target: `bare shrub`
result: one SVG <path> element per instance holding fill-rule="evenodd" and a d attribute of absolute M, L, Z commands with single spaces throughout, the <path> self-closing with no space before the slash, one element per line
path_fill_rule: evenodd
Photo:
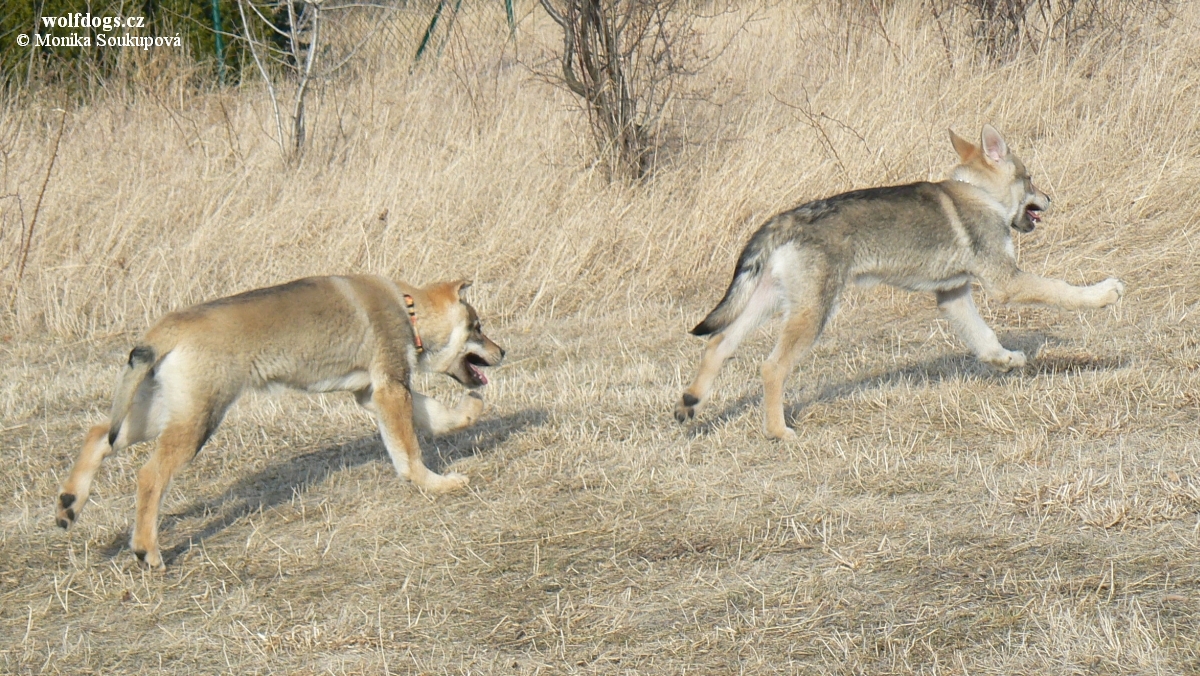
<path fill-rule="evenodd" d="M 320 3 L 307 0 L 288 0 L 275 6 L 271 16 L 266 16 L 271 7 L 259 8 L 253 1 L 239 0 L 238 5 L 243 31 L 242 36 L 267 87 L 273 110 L 276 130 L 275 139 L 284 157 L 296 157 L 304 148 L 307 131 L 305 105 L 311 82 L 328 66 L 323 65 L 315 70 L 321 50 L 322 7 Z M 284 131 L 284 115 L 280 108 L 280 97 L 272 81 L 271 70 L 284 71 L 295 84 L 292 99 L 290 122 L 290 134 Z"/>
<path fill-rule="evenodd" d="M 540 0 L 544 9 L 561 28 L 564 40 L 559 81 L 585 102 L 584 106 L 601 156 L 609 160 L 614 173 L 637 179 L 646 176 L 652 169 L 663 114 L 675 91 L 680 78 L 691 71 L 688 47 L 695 37 L 693 26 L 696 15 L 682 0 L 563 0 L 561 10 L 550 0 Z"/>
<path fill-rule="evenodd" d="M 934 17 L 961 9 L 971 16 L 975 38 L 989 57 L 1000 60 L 1012 59 L 1023 47 L 1038 53 L 1048 42 L 1061 42 L 1072 48 L 1087 38 L 1102 39 L 1118 35 L 1135 19 L 1143 18 L 1149 13 L 1162 11 L 1172 4 L 1172 0 L 931 0 Z"/>
<path fill-rule="evenodd" d="M 408 41 L 416 25 L 403 0 L 361 3 L 351 1 L 297 0 L 236 0 L 240 22 L 238 42 L 245 47 L 253 66 L 263 80 L 273 112 L 274 140 L 284 158 L 293 161 L 304 152 L 310 133 L 308 104 L 313 93 L 359 65 L 369 43 L 397 50 Z"/>

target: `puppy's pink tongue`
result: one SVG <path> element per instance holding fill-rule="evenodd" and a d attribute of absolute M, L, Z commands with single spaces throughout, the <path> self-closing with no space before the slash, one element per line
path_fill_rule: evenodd
<path fill-rule="evenodd" d="M 469 363 L 468 366 L 475 377 L 484 385 L 488 384 L 488 380 L 486 376 L 479 368 Z"/>

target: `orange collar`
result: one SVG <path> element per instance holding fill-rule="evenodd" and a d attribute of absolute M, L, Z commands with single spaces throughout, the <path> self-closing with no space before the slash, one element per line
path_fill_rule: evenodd
<path fill-rule="evenodd" d="M 419 355 L 424 352 L 423 344 L 417 328 L 417 322 L 415 308 L 415 301 L 411 295 L 405 294 L 403 296 L 407 312 L 412 326 L 416 350 Z"/>

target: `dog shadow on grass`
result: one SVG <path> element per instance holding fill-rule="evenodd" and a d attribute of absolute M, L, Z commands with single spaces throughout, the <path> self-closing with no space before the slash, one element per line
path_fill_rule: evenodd
<path fill-rule="evenodd" d="M 373 462 L 391 463 L 379 435 L 375 434 L 286 459 L 239 479 L 220 496 L 195 502 L 182 510 L 161 516 L 160 532 L 167 535 L 167 540 L 181 542 L 173 547 L 162 551 L 164 562 L 169 565 L 208 538 L 218 534 L 242 518 L 286 503 L 336 473 Z M 437 437 L 421 436 L 424 463 L 432 470 L 441 473 L 447 465 L 460 459 L 490 452 L 504 443 L 514 434 L 544 425 L 549 413 L 538 408 L 494 418 L 485 419 L 464 430 Z M 128 530 L 115 538 L 102 552 L 110 557 L 115 557 L 128 546 L 129 534 Z M 187 520 L 205 518 L 205 523 L 194 530 L 183 525 Z"/>
<path fill-rule="evenodd" d="M 973 377 L 990 378 L 1026 377 L 1114 370 L 1128 365 L 1126 358 L 1090 355 L 1071 355 L 1041 354 L 1046 346 L 1060 344 L 1065 341 L 1051 335 L 1030 332 L 1003 336 L 1001 342 L 1009 349 L 1024 351 L 1027 356 L 1034 355 L 1024 368 L 1005 373 L 997 372 L 967 353 L 948 354 L 884 372 L 863 376 L 849 381 L 823 384 L 816 395 L 785 407 L 785 418 L 791 425 L 798 419 L 805 409 L 817 402 L 833 401 L 861 392 L 904 384 L 926 386 Z M 747 409 L 761 404 L 761 392 L 742 396 L 726 405 L 724 409 L 689 427 L 691 437 L 705 437 L 727 422 L 743 415 Z M 801 369 L 797 367 L 792 376 L 800 373 Z"/>

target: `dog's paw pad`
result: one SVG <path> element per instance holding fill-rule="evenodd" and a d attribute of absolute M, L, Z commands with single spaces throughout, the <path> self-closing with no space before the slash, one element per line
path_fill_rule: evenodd
<path fill-rule="evenodd" d="M 680 402 L 676 405 L 674 414 L 677 421 L 681 423 L 685 423 L 696 416 L 696 408 L 700 402 L 699 398 L 689 393 L 682 394 Z"/>
<path fill-rule="evenodd" d="M 134 553 L 138 560 L 140 565 L 152 570 L 160 571 L 165 570 L 165 565 L 160 553 L 156 550 L 134 550 Z"/>
<path fill-rule="evenodd" d="M 77 501 L 76 495 L 69 493 L 64 493 L 59 495 L 59 507 L 57 511 L 56 522 L 60 528 L 67 529 L 76 521 L 77 515 L 76 511 L 73 507 Z"/>

